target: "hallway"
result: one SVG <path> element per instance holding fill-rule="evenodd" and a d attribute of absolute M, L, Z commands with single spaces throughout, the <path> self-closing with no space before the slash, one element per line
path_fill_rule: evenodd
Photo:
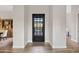
<path fill-rule="evenodd" d="M 21 53 L 21 52 L 26 53 L 54 53 L 54 52 L 58 53 L 63 52 L 61 53 L 66 52 L 64 53 L 69 52 L 79 52 L 78 44 L 79 45 L 78 43 L 77 45 L 79 33 L 78 35 L 78 31 L 77 33 L 78 29 L 77 27 L 79 27 L 77 24 L 79 14 L 76 13 L 79 13 L 79 6 L 77 6 L 71 5 L 73 6 L 61 5 L 62 6 L 58 5 L 28 5 L 16 6 L 18 5 L 14 6 L 12 4 L 12 6 L 3 6 L 6 8 L 4 10 L 4 7 L 2 11 L 1 8 L 2 10 L 2 5 L 0 8 L 1 26 L 1 30 L 6 29 L 10 30 L 11 31 L 8 31 L 12 33 L 8 34 L 12 36 L 12 40 L 8 39 L 10 40 L 1 40 L 0 43 L 0 52 L 4 52 Z M 67 33 L 69 33 L 71 36 L 71 38 L 66 38 Z M 10 21 L 8 21 L 8 22 L 7 26 L 2 26 L 5 25 L 7 21 L 3 21 L 5 20 L 7 19 Z M 10 9 L 8 9 L 8 8 L 9 8 L 9 7 L 10 7 L 12 8 Z M 33 42 L 38 42 L 36 43 L 31 43 Z M 12 19 L 13 20 L 11 20 L 8 19 Z M 41 43 L 43 42 L 44 42 L 46 43 Z M 38 43 L 39 41 L 40 43 Z M 8 46 L 10 47 L 7 47 Z"/>

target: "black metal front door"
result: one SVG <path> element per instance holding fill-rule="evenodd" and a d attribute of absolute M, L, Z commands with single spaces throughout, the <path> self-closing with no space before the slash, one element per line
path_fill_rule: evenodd
<path fill-rule="evenodd" d="M 32 14 L 32 23 L 33 21 L 32 26 L 32 32 L 33 42 L 44 42 L 45 40 L 44 41 L 45 33 L 45 14 Z"/>

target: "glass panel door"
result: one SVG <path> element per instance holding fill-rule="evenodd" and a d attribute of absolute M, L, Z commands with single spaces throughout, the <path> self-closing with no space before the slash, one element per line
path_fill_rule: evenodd
<path fill-rule="evenodd" d="M 35 18 L 34 23 L 34 30 L 35 28 L 34 35 L 37 36 L 42 36 L 43 34 L 42 30 L 43 28 L 43 19 L 41 18 Z M 41 22 L 41 20 L 42 20 L 42 21 Z"/>
<path fill-rule="evenodd" d="M 33 14 L 33 41 L 36 42 L 43 42 L 44 40 L 44 16 L 45 18 L 44 14 Z"/>

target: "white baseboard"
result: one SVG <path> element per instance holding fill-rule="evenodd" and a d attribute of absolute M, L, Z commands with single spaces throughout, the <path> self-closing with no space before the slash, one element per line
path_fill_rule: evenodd
<path fill-rule="evenodd" d="M 24 46 L 13 46 L 13 48 L 24 48 Z"/>
<path fill-rule="evenodd" d="M 53 44 L 53 48 L 67 48 L 67 46 L 54 46 Z"/>

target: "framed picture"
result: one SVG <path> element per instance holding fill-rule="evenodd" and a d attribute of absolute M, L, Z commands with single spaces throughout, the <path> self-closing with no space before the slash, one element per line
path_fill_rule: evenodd
<path fill-rule="evenodd" d="M 2 23 L 3 21 L 2 26 L 2 28 L 6 29 L 10 29 L 13 28 L 13 20 L 11 19 L 3 19 Z"/>

